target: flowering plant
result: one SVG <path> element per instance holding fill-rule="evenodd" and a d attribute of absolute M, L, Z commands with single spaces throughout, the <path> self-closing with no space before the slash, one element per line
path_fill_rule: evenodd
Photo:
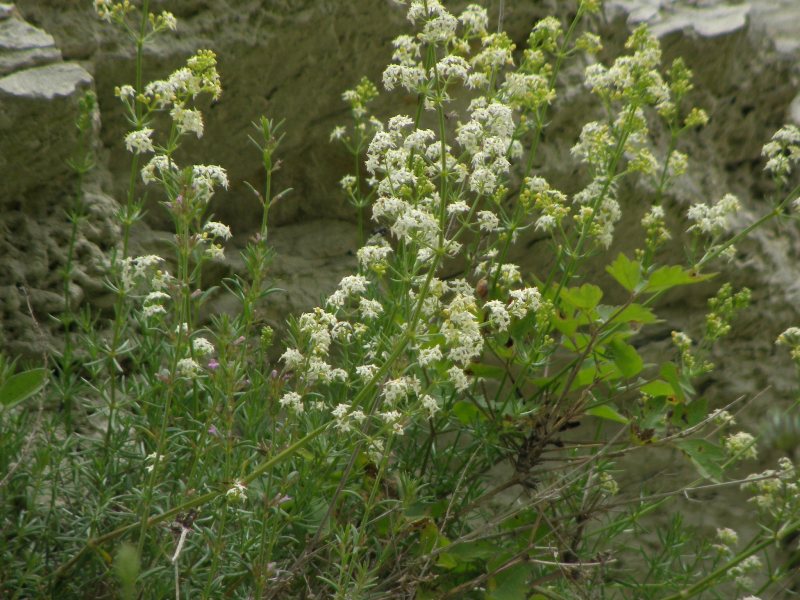
<path fill-rule="evenodd" d="M 713 368 L 710 351 L 750 301 L 749 292 L 723 284 L 712 299 L 700 340 L 674 330 L 670 355 L 643 356 L 636 338 L 658 321 L 657 303 L 667 292 L 710 280 L 740 238 L 797 202 L 798 188 L 787 188 L 799 153 L 800 133 L 786 127 L 764 149 L 780 195 L 771 211 L 742 231 L 733 233 L 730 218 L 740 204 L 730 193 L 711 203 L 696 202 L 687 212 L 687 264 L 662 264 L 663 249 L 673 236 L 662 201 L 672 182 L 686 171 L 689 158 L 678 149 L 681 136 L 708 121 L 703 110 L 689 106 L 691 74 L 680 58 L 662 72 L 660 46 L 644 26 L 631 33 L 625 53 L 606 66 L 596 58 L 602 44 L 588 21 L 601 9 L 598 0 L 581 0 L 567 27 L 553 16 L 536 23 L 522 50 L 503 32 L 491 33 L 487 11 L 473 3 L 456 17 L 437 0 L 409 0 L 406 15 L 417 33 L 396 37 L 392 62 L 383 73 L 383 88 L 417 97 L 413 113 L 382 120 L 370 110 L 379 89 L 366 79 L 344 94 L 353 122 L 332 131 L 360 167 L 340 183 L 357 212 L 361 239 L 356 272 L 345 277 L 320 305 L 290 321 L 285 348 L 273 351 L 273 331 L 258 321 L 257 307 L 269 294 L 268 218 L 280 125 L 261 117 L 255 128 L 265 171 L 261 228 L 243 252 L 246 274 L 222 282 L 241 303 L 241 312 L 201 321 L 198 311 L 212 290 L 203 286 L 203 264 L 221 258 L 232 231 L 207 216 L 209 199 L 229 181 L 221 166 L 178 166 L 173 157 L 184 135 L 204 133 L 202 115 L 191 103 L 200 94 L 221 94 L 214 53 L 202 50 L 164 81 L 141 82 L 141 47 L 149 36 L 175 27 L 175 17 L 138 12 L 130 2 L 97 1 L 97 13 L 130 33 L 137 46 L 137 82 L 117 90 L 133 128 L 123 142 L 133 155 L 128 203 L 121 213 L 125 240 L 110 266 L 110 283 L 118 297 L 109 339 L 86 322 L 86 375 L 77 382 L 75 360 L 62 358 L 58 376 L 76 387 L 68 393 L 106 402 L 103 436 L 87 441 L 68 427 L 46 470 L 33 474 L 52 498 L 46 520 L 67 519 L 56 553 L 61 564 L 50 578 L 31 568 L 16 580 L 22 588 L 118 589 L 127 597 L 197 596 L 383 598 L 485 598 L 694 597 L 713 589 L 751 595 L 781 582 L 791 568 L 771 557 L 799 531 L 798 470 L 787 456 L 772 470 L 738 480 L 729 467 L 757 457 L 757 438 L 735 428 L 734 403 L 712 410 L 693 383 Z M 586 87 L 597 99 L 601 117 L 584 125 L 571 152 L 584 180 L 572 190 L 558 190 L 536 167 L 565 64 L 582 60 Z M 721 528 L 715 540 L 695 539 L 677 518 L 659 532 L 662 544 L 651 551 L 641 536 L 648 514 L 680 497 L 733 485 L 753 493 L 762 528 L 747 535 Z M 144 204 L 136 178 L 158 193 L 176 228 L 175 257 L 129 256 L 127 240 Z M 675 485 L 641 486 L 621 471 L 628 456 L 662 450 L 678 451 L 697 472 Z M 611 252 L 623 210 L 622 182 L 635 176 L 652 189 L 641 214 L 641 245 L 632 252 Z M 539 266 L 522 268 L 513 261 L 516 244 L 534 234 L 547 242 L 550 252 Z M 798 359 L 800 334 L 792 327 L 778 338 Z M 58 496 L 49 479 L 67 466 L 73 478 Z M 92 468 L 79 450 L 83 442 L 101 450 Z M 77 497 L 90 479 L 97 494 L 79 508 Z M 668 133 L 666 149 L 653 142 L 656 126 Z M 171 119 L 166 137 L 158 134 L 157 116 Z M 367 218 L 379 228 L 367 236 Z"/>

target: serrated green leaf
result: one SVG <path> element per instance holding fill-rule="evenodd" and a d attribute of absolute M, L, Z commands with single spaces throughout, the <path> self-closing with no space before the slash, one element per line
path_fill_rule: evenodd
<path fill-rule="evenodd" d="M 586 333 L 576 333 L 571 337 L 564 337 L 562 344 L 564 348 L 578 354 L 582 354 L 594 337 Z"/>
<path fill-rule="evenodd" d="M 506 375 L 506 371 L 502 367 L 480 363 L 470 363 L 469 370 L 475 376 L 484 379 L 502 380 Z"/>
<path fill-rule="evenodd" d="M 588 415 L 624 424 L 628 424 L 629 420 L 617 411 L 616 409 L 609 405 L 605 404 L 587 409 L 585 412 Z"/>
<path fill-rule="evenodd" d="M 676 446 L 682 450 L 692 461 L 698 472 L 701 476 L 714 482 L 721 482 L 724 474 L 722 466 L 727 457 L 723 449 L 705 440 L 693 439 L 676 441 Z"/>
<path fill-rule="evenodd" d="M 478 541 L 456 543 L 448 547 L 448 553 L 462 561 L 468 561 L 482 560 L 490 558 L 497 554 L 498 550 L 497 546 L 485 540 L 476 540 Z"/>
<path fill-rule="evenodd" d="M 660 321 L 652 310 L 639 304 L 632 304 L 624 308 L 615 318 L 609 322 L 618 323 L 625 323 L 650 324 L 655 323 Z M 611 307 L 616 311 L 619 307 Z"/>
<path fill-rule="evenodd" d="M 648 292 L 655 292 L 664 291 L 678 286 L 698 283 L 710 279 L 717 274 L 699 274 L 686 270 L 679 266 L 674 265 L 672 266 L 665 266 L 658 269 L 650 276 L 648 283 L 644 290 Z"/>
<path fill-rule="evenodd" d="M 695 426 L 707 418 L 708 414 L 708 404 L 706 398 L 698 398 L 688 403 L 676 406 L 673 411 L 672 419 L 672 423 L 677 426 L 683 428 L 687 428 Z"/>
<path fill-rule="evenodd" d="M 437 566 L 450 570 L 454 569 L 459 566 L 459 562 L 456 557 L 449 553 L 440 553 L 438 559 L 436 563 Z"/>
<path fill-rule="evenodd" d="M 559 316 L 556 316 L 553 321 L 554 327 L 560 332 L 567 336 L 571 336 L 575 334 L 579 325 L 578 320 L 574 318 L 563 318 Z"/>
<path fill-rule="evenodd" d="M 642 358 L 634 348 L 619 337 L 611 338 L 608 344 L 608 351 L 612 359 L 624 377 L 629 378 L 636 376 L 643 369 L 644 365 Z"/>
<path fill-rule="evenodd" d="M 475 405 L 470 402 L 462 400 L 455 403 L 452 408 L 453 415 L 464 425 L 468 425 L 481 419 L 482 415 L 479 409 Z"/>
<path fill-rule="evenodd" d="M 673 394 L 672 395 L 675 399 L 683 403 L 687 400 L 680 382 L 677 367 L 674 363 L 668 362 L 663 364 L 660 370 L 660 374 L 666 381 L 672 389 Z"/>
<path fill-rule="evenodd" d="M 641 281 L 641 264 L 637 261 L 631 261 L 624 254 L 620 253 L 613 263 L 606 268 L 607 272 L 628 291 L 634 291 Z"/>
<path fill-rule="evenodd" d="M 505 570 L 489 579 L 489 589 L 486 596 L 487 600 L 524 600 L 528 597 L 529 587 L 528 583 L 530 572 L 530 567 L 524 564 L 520 564 Z"/>
<path fill-rule="evenodd" d="M 29 398 L 39 391 L 44 385 L 49 372 L 46 368 L 35 368 L 15 374 L 9 377 L 0 388 L 0 403 L 6 408 L 11 408 Z"/>
<path fill-rule="evenodd" d="M 562 298 L 568 303 L 576 308 L 584 310 L 590 310 L 596 307 L 602 298 L 603 294 L 602 290 L 597 286 L 590 284 L 585 284 L 581 286 L 569 288 L 562 290 Z"/>
<path fill-rule="evenodd" d="M 653 397 L 666 397 L 673 396 L 674 392 L 672 386 L 664 380 L 655 380 L 643 385 L 640 389 L 640 391 Z"/>

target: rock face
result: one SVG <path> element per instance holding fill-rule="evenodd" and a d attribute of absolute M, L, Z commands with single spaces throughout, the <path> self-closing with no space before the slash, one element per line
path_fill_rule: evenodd
<path fill-rule="evenodd" d="M 354 265 L 355 233 L 351 211 L 336 184 L 350 166 L 349 157 L 327 140 L 331 129 L 348 117 L 340 95 L 364 74 L 376 82 L 391 53 L 390 39 L 409 29 L 401 8 L 389 0 L 342 2 L 331 0 L 186 0 L 157 5 L 175 11 L 180 29 L 147 51 L 145 79 L 159 78 L 175 69 L 197 48 L 209 47 L 218 53 L 225 92 L 219 103 L 206 107 L 207 129 L 201 143 L 188 147 L 194 161 L 225 165 L 232 180 L 231 191 L 217 198 L 213 210 L 242 239 L 251 231 L 258 206 L 243 182 L 261 182 L 259 158 L 247 141 L 252 121 L 262 114 L 286 121 L 287 137 L 279 152 L 283 163 L 276 185 L 295 189 L 275 210 L 273 239 L 278 251 L 274 274 L 288 294 L 273 297 L 269 316 L 278 323 L 284 314 L 307 308 Z M 129 162 L 120 142 L 127 128 L 112 89 L 133 80 L 131 44 L 96 19 L 88 0 L 18 0 L 16 9 L 0 3 L 0 120 L 0 224 L 0 268 L 11 274 L 0 288 L 0 346 L 10 351 L 35 351 L 28 312 L 17 285 L 42 291 L 33 309 L 40 321 L 59 306 L 59 268 L 63 261 L 65 223 L 62 215 L 75 179 L 64 165 L 71 151 L 76 98 L 93 84 L 98 94 L 102 126 L 98 135 L 99 172 L 86 200 L 93 211 L 82 235 L 77 297 L 98 295 L 103 252 L 115 242 L 112 197 L 123 198 Z M 743 222 L 760 213 L 770 186 L 761 173 L 760 147 L 789 117 L 800 121 L 797 77 L 791 61 L 798 56 L 800 9 L 794 0 L 607 0 L 601 33 L 612 57 L 635 25 L 646 21 L 662 39 L 666 62 L 683 55 L 696 75 L 695 100 L 711 114 L 711 124 L 683 147 L 698 162 L 667 200 L 677 228 L 685 228 L 682 215 L 689 201 L 712 200 L 731 190 L 747 204 Z M 758 304 L 737 343 L 761 358 L 750 361 L 751 371 L 737 370 L 729 389 L 758 390 L 769 380 L 781 395 L 788 389 L 788 374 L 774 372 L 766 363 L 779 328 L 794 323 L 799 290 L 793 268 L 798 241 L 791 232 L 769 228 L 754 235 L 741 249 L 730 269 L 737 284 L 751 286 Z M 554 114 L 541 169 L 554 184 L 569 191 L 577 184 L 568 151 L 591 108 L 575 84 L 563 94 L 567 101 Z M 520 46 L 535 19 L 555 11 L 566 11 L 564 2 L 505 2 L 486 0 L 493 18 L 504 5 L 504 24 Z M 671 321 L 664 331 L 700 319 L 705 289 L 697 293 L 667 307 Z M 164 222 L 154 201 L 147 227 L 136 233 L 140 248 L 164 241 Z M 380 109 L 387 113 L 414 100 L 395 94 L 382 99 Z M 521 245 L 520 263 L 536 253 L 536 238 Z M 641 218 L 632 200 L 625 228 Z M 627 192 L 632 199 L 649 192 L 632 184 Z M 225 268 L 236 271 L 235 259 Z M 666 342 L 653 338 L 654 348 Z"/>
<path fill-rule="evenodd" d="M 0 348 L 10 354 L 38 354 L 49 339 L 47 333 L 53 327 L 49 315 L 63 311 L 65 303 L 61 276 L 71 229 L 65 213 L 71 205 L 76 179 L 67 162 L 76 155 L 78 141 L 76 123 L 81 97 L 93 88 L 93 79 L 87 70 L 75 62 L 64 62 L 52 36 L 23 20 L 19 11 L 9 4 L 0 4 L 0 274 Z M 102 267 L 107 252 L 114 242 L 113 201 L 102 193 L 92 193 L 84 198 L 92 222 L 81 231 L 76 243 L 75 280 L 79 283 L 68 291 L 69 300 L 77 304 L 87 293 L 101 290 Z M 94 115 L 95 124 L 99 124 L 99 113 Z"/>

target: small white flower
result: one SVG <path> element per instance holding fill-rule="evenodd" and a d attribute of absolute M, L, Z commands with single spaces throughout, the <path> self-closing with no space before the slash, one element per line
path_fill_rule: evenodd
<path fill-rule="evenodd" d="M 499 228 L 499 219 L 492 211 L 479 211 L 477 214 L 477 220 L 480 230 L 487 232 L 497 231 Z"/>
<path fill-rule="evenodd" d="M 511 314 L 520 319 L 525 317 L 529 312 L 538 310 L 541 305 L 541 295 L 538 289 L 534 287 L 532 288 L 526 288 L 519 290 L 513 290 L 508 293 L 512 299 L 508 309 Z"/>
<path fill-rule="evenodd" d="M 450 380 L 457 391 L 461 392 L 466 390 L 470 387 L 470 382 L 464 371 L 455 365 L 447 372 Z"/>
<path fill-rule="evenodd" d="M 125 145 L 128 150 L 129 151 L 136 154 L 142 154 L 152 152 L 155 150 L 151 138 L 154 130 L 150 128 L 143 128 L 143 129 L 132 131 L 127 134 L 125 138 Z"/>
<path fill-rule="evenodd" d="M 198 363 L 194 359 L 190 358 L 183 358 L 178 361 L 176 366 L 178 374 L 187 377 L 192 377 L 200 373 L 201 369 Z"/>
<path fill-rule="evenodd" d="M 226 493 L 226 497 L 231 500 L 241 502 L 246 502 L 246 493 L 247 487 L 238 479 L 233 482 L 232 486 L 228 489 Z"/>
<path fill-rule="evenodd" d="M 220 222 L 210 221 L 203 226 L 203 231 L 213 238 L 219 237 L 226 241 L 230 239 L 232 235 L 230 228 L 226 225 Z"/>
<path fill-rule="evenodd" d="M 436 400 L 436 399 L 429 395 L 424 395 L 421 399 L 421 403 L 423 407 L 429 412 L 430 417 L 433 417 L 435 413 L 440 409 Z"/>
<path fill-rule="evenodd" d="M 198 191 L 212 191 L 215 186 L 219 186 L 228 189 L 228 180 L 226 172 L 222 167 L 215 165 L 195 165 L 192 167 L 193 185 Z"/>
<path fill-rule="evenodd" d="M 738 536 L 737 532 L 732 529 L 728 528 L 718 528 L 716 532 L 718 539 L 724 544 L 728 546 L 733 547 L 738 544 Z"/>
<path fill-rule="evenodd" d="M 469 64 L 464 58 L 451 55 L 447 55 L 440 60 L 436 67 L 436 69 L 440 77 L 446 78 L 455 77 L 464 80 L 468 78 L 470 68 Z"/>
<path fill-rule="evenodd" d="M 454 202 L 447 206 L 447 213 L 451 216 L 457 214 L 461 214 L 469 212 L 469 206 L 463 201 Z"/>
<path fill-rule="evenodd" d="M 187 109 L 179 105 L 174 107 L 170 112 L 179 133 L 194 133 L 198 138 L 202 137 L 204 130 L 204 126 L 201 112 L 195 109 Z"/>
<path fill-rule="evenodd" d="M 292 348 L 288 348 L 281 357 L 281 360 L 285 363 L 287 368 L 294 369 L 299 367 L 305 363 L 305 359 L 301 353 L 296 349 Z"/>
<path fill-rule="evenodd" d="M 338 288 L 348 296 L 357 295 L 366 292 L 368 281 L 365 276 L 357 275 L 350 275 L 352 276 L 347 276 L 342 279 Z"/>
<path fill-rule="evenodd" d="M 331 132 L 329 140 L 331 141 L 340 140 L 344 138 L 346 133 L 346 130 L 344 126 L 336 126 Z"/>
<path fill-rule="evenodd" d="M 361 315 L 366 319 L 375 319 L 383 312 L 383 308 L 380 302 L 362 297 L 360 301 L 359 307 Z"/>
<path fill-rule="evenodd" d="M 131 85 L 127 85 L 127 84 L 120 87 L 116 90 L 116 96 L 124 100 L 130 100 L 134 99 L 136 94 L 134 89 Z"/>
<path fill-rule="evenodd" d="M 177 27 L 177 20 L 173 14 L 168 11 L 162 11 L 160 17 L 165 27 L 169 30 L 176 31 Z"/>
<path fill-rule="evenodd" d="M 488 17 L 486 9 L 475 4 L 469 4 L 464 10 L 459 17 L 460 21 L 469 34 L 480 36 L 487 34 L 488 22 Z"/>
<path fill-rule="evenodd" d="M 206 356 L 214 353 L 214 346 L 207 339 L 202 337 L 199 337 L 192 340 L 193 349 L 196 354 L 200 356 Z"/>
<path fill-rule="evenodd" d="M 418 361 L 420 365 L 424 367 L 442 359 L 443 355 L 439 346 L 435 346 L 430 348 L 422 348 L 419 350 Z"/>
<path fill-rule="evenodd" d="M 150 463 L 144 468 L 148 472 L 152 472 L 156 465 L 159 461 L 161 457 L 155 451 L 145 458 L 145 462 Z"/>
<path fill-rule="evenodd" d="M 356 367 L 356 374 L 365 381 L 371 379 L 375 374 L 378 370 L 377 365 L 371 364 L 364 365 L 360 365 Z"/>
<path fill-rule="evenodd" d="M 758 455 L 757 447 L 755 442 L 755 438 L 751 434 L 742 431 L 728 436 L 723 441 L 723 445 L 731 456 L 736 456 L 741 459 L 756 459 Z"/>
<path fill-rule="evenodd" d="M 159 314 L 166 314 L 166 310 L 162 305 L 158 304 L 151 304 L 143 306 L 142 311 L 143 316 L 147 318 L 152 317 Z"/>
<path fill-rule="evenodd" d="M 496 326 L 499 331 L 505 331 L 508 327 L 510 323 L 510 315 L 504 303 L 498 300 L 492 300 L 485 303 L 484 307 L 489 311 L 489 322 Z"/>
<path fill-rule="evenodd" d="M 332 414 L 335 418 L 340 419 L 344 418 L 344 417 L 348 412 L 350 408 L 349 404 L 340 403 L 332 410 Z"/>
<path fill-rule="evenodd" d="M 302 397 L 296 392 L 291 391 L 286 393 L 280 398 L 279 403 L 283 407 L 292 409 L 298 414 L 303 412 L 304 408 L 302 401 Z"/>

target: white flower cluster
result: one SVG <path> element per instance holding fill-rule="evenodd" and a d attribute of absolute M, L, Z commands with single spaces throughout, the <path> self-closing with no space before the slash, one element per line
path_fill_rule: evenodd
<path fill-rule="evenodd" d="M 776 345 L 789 347 L 791 356 L 800 365 L 800 327 L 790 327 L 780 334 L 776 341 Z"/>
<path fill-rule="evenodd" d="M 211 198 L 216 187 L 228 188 L 228 178 L 225 169 L 216 165 L 194 165 L 183 173 L 189 178 L 189 183 L 194 195 L 194 199 L 201 204 L 207 204 Z M 141 169 L 141 177 L 145 184 L 160 182 L 172 182 L 175 178 L 180 177 L 182 172 L 180 168 L 171 157 L 161 154 L 157 154 Z"/>
<path fill-rule="evenodd" d="M 691 206 L 687 213 L 688 218 L 695 223 L 689 227 L 688 231 L 696 231 L 713 236 L 718 236 L 729 230 L 728 216 L 736 213 L 740 208 L 739 200 L 732 194 L 725 194 L 718 202 L 711 206 L 704 203 L 697 203 Z"/>
<path fill-rule="evenodd" d="M 481 96 L 470 103 L 471 120 L 457 128 L 456 140 L 471 158 L 472 173 L 469 177 L 470 190 L 478 194 L 492 195 L 498 184 L 497 178 L 509 171 L 510 165 L 507 155 L 511 149 L 515 126 L 512 109 L 508 106 L 499 102 L 489 102 Z"/>
<path fill-rule="evenodd" d="M 192 347 L 195 354 L 199 356 L 208 356 L 214 353 L 215 349 L 212 343 L 205 338 L 201 337 L 197 337 L 192 340 Z"/>
<path fill-rule="evenodd" d="M 778 470 L 770 469 L 763 472 L 750 475 L 740 487 L 755 494 L 750 500 L 762 510 L 776 510 L 780 511 L 784 502 L 788 501 L 792 502 L 796 500 L 800 491 L 798 483 L 798 469 L 788 457 L 781 457 L 778 462 Z"/>
<path fill-rule="evenodd" d="M 127 257 L 122 261 L 121 270 L 121 278 L 124 291 L 130 291 L 148 275 L 152 272 L 155 266 L 164 262 L 164 259 L 156 255 L 146 255 L 135 257 Z"/>
<path fill-rule="evenodd" d="M 220 97 L 222 90 L 219 76 L 216 69 L 216 55 L 210 50 L 201 50 L 187 60 L 187 66 L 174 71 L 166 80 L 155 80 L 146 85 L 143 93 L 147 101 L 153 106 L 159 109 L 167 109 L 173 107 L 184 107 L 187 101 L 195 98 L 202 93 L 210 93 L 215 100 Z M 194 118 L 189 116 L 190 121 Z"/>
<path fill-rule="evenodd" d="M 237 479 L 232 484 L 230 488 L 226 491 L 226 496 L 229 500 L 239 502 L 245 502 L 247 497 L 246 493 L 247 489 L 245 485 L 241 481 Z"/>
<path fill-rule="evenodd" d="M 177 128 L 178 132 L 182 134 L 187 133 L 194 133 L 198 138 L 202 137 L 204 130 L 204 125 L 202 115 L 199 110 L 186 108 L 180 105 L 176 105 L 171 109 L 170 114 Z"/>
<path fill-rule="evenodd" d="M 756 459 L 758 455 L 758 450 L 754 436 L 746 432 L 741 431 L 730 435 L 723 440 L 723 445 L 730 456 L 739 459 Z"/>
<path fill-rule="evenodd" d="M 327 305 L 338 308 L 343 307 L 348 299 L 354 297 L 361 297 L 367 290 L 368 280 L 363 275 L 345 276 L 341 281 L 338 288 L 327 300 Z"/>
<path fill-rule="evenodd" d="M 658 41 L 643 24 L 635 30 L 627 42 L 625 47 L 634 50 L 633 54 L 618 57 L 611 66 L 607 68 L 599 63 L 588 66 L 585 71 L 585 83 L 596 95 L 609 100 L 625 100 L 638 105 L 643 104 L 654 105 L 659 111 L 664 112 L 672 109 L 670 91 L 658 70 L 661 60 L 661 50 Z"/>
<path fill-rule="evenodd" d="M 602 176 L 595 179 L 585 188 L 573 197 L 573 203 L 581 205 L 575 218 L 582 226 L 588 228 L 588 232 L 603 248 L 608 248 L 613 240 L 615 225 L 621 217 L 620 206 L 616 196 L 616 187 L 615 182 L 609 182 Z"/>
<path fill-rule="evenodd" d="M 200 365 L 193 359 L 188 357 L 178 360 L 176 367 L 176 371 L 178 375 L 188 378 L 191 378 L 196 376 L 202 372 Z"/>
<path fill-rule="evenodd" d="M 765 170 L 769 171 L 778 181 L 785 182 L 794 167 L 800 160 L 800 128 L 794 125 L 786 125 L 774 134 L 770 142 L 764 145 L 761 154 L 767 158 Z"/>
<path fill-rule="evenodd" d="M 346 381 L 348 377 L 347 372 L 340 368 L 334 368 L 327 361 L 331 346 L 334 341 L 343 342 L 349 341 L 352 335 L 353 329 L 352 325 L 345 321 L 339 321 L 335 315 L 327 312 L 320 308 L 316 308 L 313 312 L 305 313 L 299 318 L 298 325 L 300 333 L 305 337 L 306 343 L 305 354 L 296 348 L 288 348 L 284 353 L 281 358 L 288 369 L 297 369 L 302 379 L 309 384 L 320 383 L 329 383 L 333 381 Z"/>
<path fill-rule="evenodd" d="M 142 154 L 149 153 L 154 151 L 153 143 L 151 138 L 154 130 L 150 128 L 142 128 L 142 129 L 129 132 L 125 137 L 125 145 L 129 152 L 137 154 Z"/>
<path fill-rule="evenodd" d="M 162 303 L 164 301 L 171 299 L 171 298 L 168 294 L 161 291 L 151 291 L 145 298 L 143 302 L 142 313 L 146 318 L 152 317 L 156 315 L 161 315 L 166 314 L 166 310 Z"/>

